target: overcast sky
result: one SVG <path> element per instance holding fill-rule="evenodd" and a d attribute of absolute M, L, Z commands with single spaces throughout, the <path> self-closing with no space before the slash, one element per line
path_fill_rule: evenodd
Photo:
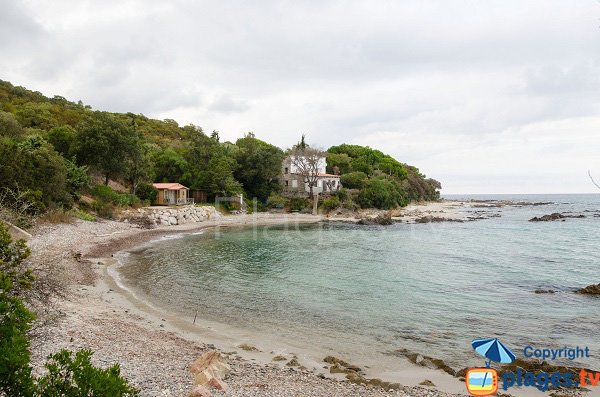
<path fill-rule="evenodd" d="M 60 95 L 89 104 L 95 109 L 139 113 L 156 118 L 173 118 L 181 124 L 194 123 L 207 131 L 218 130 L 223 139 L 233 141 L 249 130 L 258 137 L 283 148 L 291 146 L 305 132 L 310 143 L 324 148 L 341 143 L 368 145 L 386 152 L 442 182 L 444 193 L 511 193 L 598 192 L 587 176 L 588 168 L 600 179 L 600 4 L 599 0 L 557 1 L 289 1 L 178 1 L 118 0 L 86 1 L 0 0 L 0 78 L 49 95 Z"/>

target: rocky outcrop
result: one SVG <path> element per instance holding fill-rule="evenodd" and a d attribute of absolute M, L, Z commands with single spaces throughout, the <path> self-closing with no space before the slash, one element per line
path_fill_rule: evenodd
<path fill-rule="evenodd" d="M 230 367 L 218 351 L 212 350 L 204 354 L 191 365 L 190 372 L 192 373 L 195 385 L 206 386 L 211 386 L 219 390 L 225 390 L 227 386 L 223 379 L 227 377 L 231 371 Z"/>
<path fill-rule="evenodd" d="M 540 217 L 534 217 L 528 220 L 531 222 L 550 221 L 560 220 L 564 220 L 567 218 L 585 218 L 585 216 L 583 215 L 564 215 L 560 213 L 554 213 L 550 214 L 544 215 Z"/>
<path fill-rule="evenodd" d="M 143 208 L 126 210 L 121 214 L 121 218 L 126 221 L 136 222 L 142 219 L 146 220 L 153 225 L 157 225 L 167 226 L 201 222 L 209 220 L 219 219 L 222 215 L 212 206 L 199 206 L 189 205 L 191 206 L 173 207 L 147 207 Z"/>
<path fill-rule="evenodd" d="M 590 285 L 586 287 L 577 290 L 576 293 L 590 295 L 600 295 L 600 284 L 596 284 L 594 285 Z"/>
<path fill-rule="evenodd" d="M 357 223 L 361 225 L 391 225 L 395 222 L 392 219 L 392 218 L 390 213 L 387 213 L 383 214 L 379 214 L 374 217 L 364 217 L 360 219 Z"/>

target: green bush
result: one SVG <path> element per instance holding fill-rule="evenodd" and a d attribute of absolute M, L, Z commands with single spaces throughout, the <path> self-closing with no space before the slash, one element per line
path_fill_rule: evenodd
<path fill-rule="evenodd" d="M 336 209 L 340 207 L 341 203 L 338 197 L 337 196 L 333 196 L 324 200 L 321 206 L 325 211 L 330 211 Z"/>
<path fill-rule="evenodd" d="M 115 365 L 106 369 L 97 368 L 91 365 L 90 358 L 92 353 L 88 350 L 82 350 L 76 353 L 74 359 L 71 352 L 62 350 L 51 356 L 45 366 L 50 372 L 37 380 L 31 373 L 28 332 L 35 317 L 34 313 L 27 309 L 20 297 L 21 290 L 30 288 L 33 281 L 32 272 L 23 265 L 30 252 L 22 240 L 13 243 L 5 225 L 0 222 L 0 396 L 21 397 L 78 397 L 97 396 L 107 397 L 111 396 L 132 397 L 139 396 L 139 391 L 129 385 L 126 379 L 121 377 L 119 366 Z"/>
<path fill-rule="evenodd" d="M 291 211 L 300 211 L 311 207 L 311 204 L 309 200 L 305 198 L 299 197 L 294 197 L 289 200 L 288 204 Z"/>
<path fill-rule="evenodd" d="M 340 188 L 336 193 L 337 198 L 342 202 L 349 200 L 351 197 L 349 191 L 345 188 Z"/>
<path fill-rule="evenodd" d="M 74 209 L 70 211 L 72 215 L 77 218 L 86 221 L 96 221 L 97 219 L 95 216 L 79 209 Z"/>
<path fill-rule="evenodd" d="M 107 203 L 99 201 L 95 201 L 91 204 L 91 208 L 97 215 L 97 216 L 101 218 L 112 219 L 114 215 L 113 209 L 113 205 L 111 203 Z"/>
<path fill-rule="evenodd" d="M 368 181 L 364 188 L 360 192 L 358 196 L 358 203 L 363 208 L 370 208 L 389 209 L 397 207 L 403 200 L 400 188 L 397 183 L 389 179 L 383 178 L 375 178 Z"/>
<path fill-rule="evenodd" d="M 353 189 L 360 189 L 364 187 L 368 179 L 367 174 L 363 172 L 358 171 L 342 175 L 340 179 L 341 184 L 344 188 Z"/>
<path fill-rule="evenodd" d="M 129 385 L 126 379 L 121 377 L 119 363 L 105 369 L 97 368 L 92 365 L 90 360 L 93 353 L 86 349 L 79 350 L 73 357 L 73 353 L 64 349 L 48 357 L 45 367 L 48 371 L 48 375 L 41 377 L 38 381 L 39 392 L 42 396 L 71 397 L 96 396 L 116 397 L 139 396 L 139 391 Z"/>
<path fill-rule="evenodd" d="M 286 203 L 286 199 L 280 195 L 276 194 L 277 193 L 273 193 L 268 197 L 267 202 L 267 207 L 270 208 L 275 208 L 280 209 L 284 208 Z"/>
<path fill-rule="evenodd" d="M 151 204 L 151 203 L 155 202 L 158 192 L 158 191 L 153 185 L 146 183 L 142 183 L 137 187 L 136 191 L 136 195 L 140 200 L 145 201 Z"/>
<path fill-rule="evenodd" d="M 118 192 L 114 190 L 108 186 L 104 185 L 96 185 L 92 190 L 92 194 L 94 198 L 103 203 L 110 203 L 114 205 L 121 206 L 131 206 L 135 204 L 139 204 L 140 202 L 139 198 L 134 195 L 125 193 Z"/>

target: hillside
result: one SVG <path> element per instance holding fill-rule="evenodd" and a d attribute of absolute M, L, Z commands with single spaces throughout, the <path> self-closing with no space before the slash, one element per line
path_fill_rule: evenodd
<path fill-rule="evenodd" d="M 217 131 L 207 134 L 197 125 L 180 126 L 175 120 L 155 120 L 140 114 L 96 111 L 81 102 L 73 102 L 59 96 L 47 97 L 40 93 L 0 80 L 0 183 L 2 206 L 27 205 L 27 211 L 42 212 L 50 208 L 71 208 L 82 193 L 91 194 L 99 201 L 108 201 L 115 205 L 129 205 L 150 200 L 155 193 L 148 184 L 152 182 L 179 182 L 191 188 L 205 191 L 210 199 L 218 195 L 230 195 L 245 193 L 246 197 L 256 197 L 261 205 L 286 200 L 279 197 L 281 164 L 285 154 L 283 150 L 258 139 L 250 132 L 234 142 L 221 142 Z M 439 197 L 439 183 L 422 175 L 417 169 L 371 148 L 344 144 L 329 148 L 327 155 L 329 171 L 341 173 L 343 185 L 352 190 L 339 193 L 339 205 L 386 208 L 404 205 L 415 200 L 433 200 Z M 114 181 L 129 189 L 129 195 L 122 195 L 93 184 Z M 87 210 L 99 213 L 103 209 L 94 207 Z"/>

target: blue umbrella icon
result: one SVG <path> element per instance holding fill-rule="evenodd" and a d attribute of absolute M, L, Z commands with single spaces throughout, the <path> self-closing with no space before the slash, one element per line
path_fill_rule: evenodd
<path fill-rule="evenodd" d="M 496 338 L 491 338 L 487 339 L 476 339 L 472 341 L 472 346 L 474 350 L 490 360 L 486 362 L 486 366 L 489 367 L 492 361 L 508 364 L 513 362 L 516 358 L 516 355 Z"/>

